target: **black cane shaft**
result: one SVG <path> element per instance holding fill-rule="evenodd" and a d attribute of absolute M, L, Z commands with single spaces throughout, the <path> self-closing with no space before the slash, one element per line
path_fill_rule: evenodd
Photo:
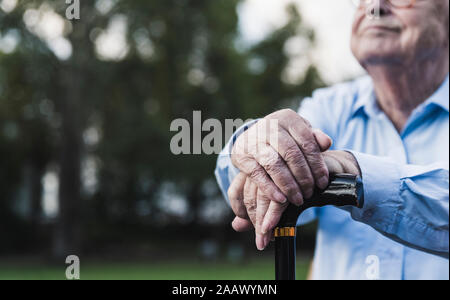
<path fill-rule="evenodd" d="M 311 199 L 306 200 L 302 206 L 298 207 L 291 204 L 287 208 L 274 231 L 275 241 L 275 270 L 276 280 L 295 280 L 296 256 L 296 227 L 297 219 L 303 211 L 311 207 L 320 207 L 328 205 L 341 206 L 349 206 L 362 207 L 363 203 L 363 188 L 361 180 L 358 176 L 347 174 L 338 174 L 330 177 L 330 185 L 323 191 L 317 191 Z"/>
<path fill-rule="evenodd" d="M 292 237 L 278 237 L 275 246 L 275 254 L 277 258 L 275 263 L 276 275 L 276 280 L 295 280 L 296 276 L 296 237 L 294 236 Z"/>

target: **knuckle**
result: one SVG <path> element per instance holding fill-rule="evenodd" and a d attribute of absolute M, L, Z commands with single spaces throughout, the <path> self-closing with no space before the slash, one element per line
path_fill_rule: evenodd
<path fill-rule="evenodd" d="M 310 155 L 314 155 L 318 153 L 319 153 L 317 144 L 314 142 L 307 141 L 302 143 L 302 149 L 307 153 Z"/>
<path fill-rule="evenodd" d="M 252 171 L 248 174 L 250 179 L 255 182 L 260 182 L 264 177 L 264 171 L 261 170 L 263 169 L 255 168 L 257 169 L 250 170 Z"/>
<path fill-rule="evenodd" d="M 231 161 L 234 166 L 242 170 L 244 170 L 246 169 L 254 163 L 254 161 L 250 156 L 241 154 L 236 154 L 231 156 Z"/>
<path fill-rule="evenodd" d="M 269 151 L 263 151 L 261 154 L 260 158 L 260 162 L 261 164 L 266 170 L 275 168 L 279 166 L 279 158 L 278 153 Z"/>
<path fill-rule="evenodd" d="M 282 173 L 281 168 L 282 167 L 278 164 L 280 163 L 273 163 L 269 164 L 266 164 L 263 166 L 265 170 L 269 173 L 271 177 L 277 177 Z"/>
<path fill-rule="evenodd" d="M 256 206 L 256 202 L 254 198 L 250 196 L 251 197 L 244 197 L 244 198 L 243 202 L 245 206 L 248 209 L 257 207 Z"/>
<path fill-rule="evenodd" d="M 300 150 L 299 150 L 297 145 L 291 145 L 284 151 L 283 158 L 286 162 L 297 162 L 301 159 L 302 155 Z"/>
<path fill-rule="evenodd" d="M 254 214 L 255 210 L 256 212 L 256 207 L 257 207 L 255 202 L 249 202 L 247 206 L 246 204 L 246 209 L 248 214 L 250 215 Z"/>

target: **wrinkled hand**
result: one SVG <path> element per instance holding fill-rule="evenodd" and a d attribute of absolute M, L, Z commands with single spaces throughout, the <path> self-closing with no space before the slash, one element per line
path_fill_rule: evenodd
<path fill-rule="evenodd" d="M 271 200 L 264 195 L 246 174 L 240 173 L 233 181 L 228 191 L 231 206 L 236 216 L 231 226 L 238 232 L 250 230 L 254 227 L 256 236 L 256 245 L 259 250 L 266 248 L 273 236 L 272 230 L 278 223 L 282 215 L 288 204 L 287 202 L 282 204 Z M 360 176 L 361 174 L 358 163 L 351 153 L 343 151 L 327 151 L 322 155 L 329 171 L 331 174 L 344 173 L 354 174 Z"/>
<path fill-rule="evenodd" d="M 248 231 L 254 227 L 256 237 L 255 241 L 258 249 L 263 250 L 269 243 L 272 238 L 272 232 L 263 232 L 265 218 L 275 220 L 281 216 L 283 212 L 288 205 L 288 202 L 280 203 L 273 201 L 266 197 L 252 180 L 245 174 L 241 172 L 235 178 L 230 186 L 228 193 L 232 209 L 236 216 L 232 223 L 232 228 L 238 232 Z"/>
<path fill-rule="evenodd" d="M 328 185 L 329 173 L 321 153 L 329 148 L 332 142 L 330 138 L 319 130 L 313 130 L 308 121 L 292 110 L 286 109 L 271 114 L 257 122 L 237 139 L 233 147 L 231 157 L 233 165 L 248 177 L 266 197 L 279 203 L 284 203 L 288 200 L 295 205 L 303 205 L 303 200 L 311 197 L 316 186 L 323 189 Z"/>

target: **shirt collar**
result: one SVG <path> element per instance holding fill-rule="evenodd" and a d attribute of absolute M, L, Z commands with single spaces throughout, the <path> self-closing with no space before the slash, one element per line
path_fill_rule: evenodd
<path fill-rule="evenodd" d="M 363 111 L 370 116 L 380 112 L 381 111 L 377 103 L 372 79 L 368 75 L 359 80 L 357 98 L 353 108 L 352 114 L 354 115 L 361 111 Z M 443 83 L 433 95 L 424 102 L 421 106 L 425 107 L 433 104 L 440 107 L 448 112 L 449 112 L 449 75 L 448 75 Z"/>
<path fill-rule="evenodd" d="M 446 79 L 436 92 L 424 103 L 425 105 L 434 104 L 442 108 L 448 112 L 449 112 L 449 76 L 447 75 Z"/>
<path fill-rule="evenodd" d="M 378 105 L 376 102 L 376 97 L 372 80 L 369 76 L 365 76 L 358 80 L 357 84 L 358 90 L 352 112 L 353 116 L 359 112 L 363 110 L 366 114 L 371 115 L 377 111 Z"/>

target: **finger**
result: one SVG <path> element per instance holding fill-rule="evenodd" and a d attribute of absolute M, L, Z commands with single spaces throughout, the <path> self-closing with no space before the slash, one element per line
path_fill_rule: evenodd
<path fill-rule="evenodd" d="M 258 144 L 258 149 L 254 157 L 256 160 L 264 169 L 273 181 L 282 192 L 293 203 L 300 206 L 303 202 L 303 197 L 301 193 L 300 188 L 290 170 L 282 158 L 274 148 L 269 145 L 265 143 Z M 263 189 L 257 182 L 259 188 Z"/>
<path fill-rule="evenodd" d="M 281 217 L 286 208 L 287 208 L 288 204 L 282 204 L 271 201 L 269 205 L 269 207 L 264 218 L 264 219 L 261 231 L 264 234 L 268 233 L 270 230 L 274 229 L 280 220 Z"/>
<path fill-rule="evenodd" d="M 243 232 L 248 231 L 254 228 L 253 225 L 250 220 L 241 218 L 236 216 L 232 223 L 232 228 L 237 232 Z"/>
<path fill-rule="evenodd" d="M 246 209 L 243 201 L 244 197 L 243 192 L 244 194 L 244 186 L 247 178 L 246 174 L 241 172 L 235 177 L 228 190 L 228 196 L 230 203 L 232 209 L 236 216 L 244 219 L 248 217 Z"/>
<path fill-rule="evenodd" d="M 274 230 L 270 230 L 266 233 L 265 238 L 266 247 L 270 244 L 268 243 L 275 241 L 274 236 Z"/>
<path fill-rule="evenodd" d="M 233 164 L 242 172 L 246 174 L 262 191 L 266 195 L 272 200 L 278 202 L 283 203 L 287 201 L 286 197 L 272 180 L 264 169 L 257 161 L 254 157 L 248 155 L 240 154 L 233 154 Z"/>
<path fill-rule="evenodd" d="M 259 190 L 258 189 L 257 196 L 256 221 L 255 234 L 256 232 L 256 245 L 259 251 L 260 250 L 264 250 L 268 244 L 266 235 L 262 234 L 261 230 L 264 217 L 269 207 L 269 205 L 271 201 L 269 198 L 265 197 L 263 193 Z"/>
<path fill-rule="evenodd" d="M 292 123 L 287 130 L 296 141 L 303 153 L 311 171 L 313 178 L 305 179 L 306 183 L 311 183 L 307 181 L 312 181 L 312 188 L 316 185 L 321 189 L 325 189 L 328 185 L 329 181 L 329 173 L 323 158 L 321 154 L 321 149 L 320 149 L 312 132 L 310 125 L 307 121 L 301 118 Z"/>
<path fill-rule="evenodd" d="M 272 147 L 278 152 L 280 156 L 285 162 L 296 181 L 297 185 L 299 186 L 300 194 L 293 198 L 291 202 L 297 205 L 302 205 L 304 198 L 310 198 L 313 194 L 314 188 L 313 176 L 305 157 L 304 157 L 303 153 L 298 145 L 291 135 L 283 128 L 279 127 L 277 132 L 278 138 L 275 140 L 271 138 L 270 141 Z"/>
<path fill-rule="evenodd" d="M 319 129 L 313 129 L 313 134 L 320 148 L 321 152 L 324 152 L 328 150 L 332 146 L 333 142 L 331 138 L 322 131 Z"/>
<path fill-rule="evenodd" d="M 248 177 L 247 179 L 244 188 L 244 204 L 246 208 L 247 214 L 249 219 L 255 228 L 256 228 L 256 218 L 257 196 L 257 187 Z"/>
<path fill-rule="evenodd" d="M 337 157 L 335 152 L 331 151 L 328 151 L 323 153 L 324 158 L 328 168 L 330 171 L 330 172 L 335 174 L 340 173 L 345 173 L 345 172 L 344 168 L 339 159 L 339 157 Z"/>

